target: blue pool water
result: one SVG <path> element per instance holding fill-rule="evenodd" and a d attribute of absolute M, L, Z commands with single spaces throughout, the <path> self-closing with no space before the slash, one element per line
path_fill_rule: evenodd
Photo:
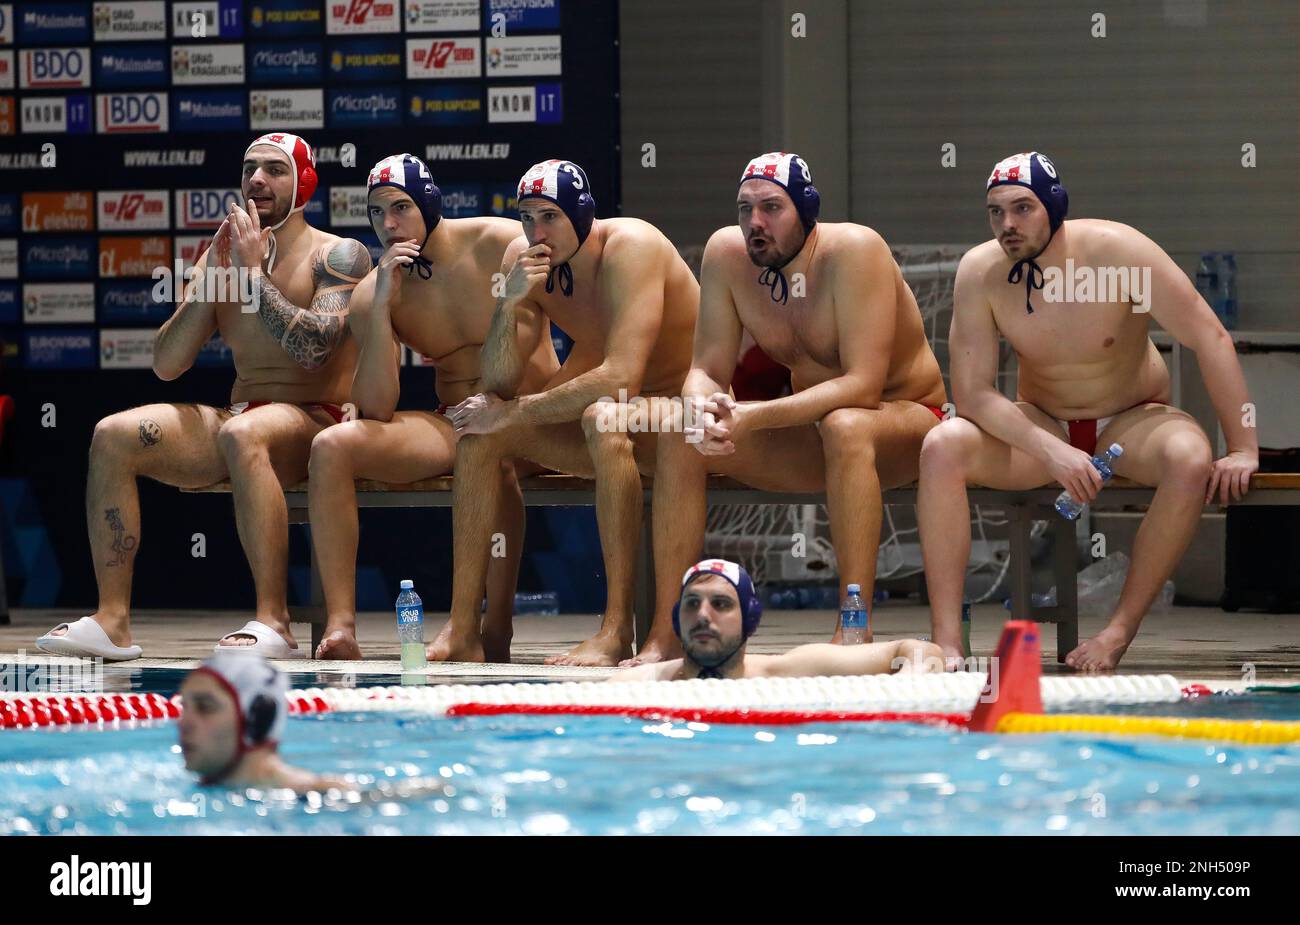
<path fill-rule="evenodd" d="M 450 719 L 389 713 L 331 715 L 291 719 L 282 752 L 290 762 L 323 772 L 356 774 L 364 783 L 413 777 L 439 777 L 453 786 L 454 794 L 333 806 L 197 787 L 175 751 L 175 726 L 162 721 L 114 731 L 68 728 L 0 732 L 0 835 L 28 833 L 579 834 L 665 833 L 1146 834 L 1293 834 L 1300 830 L 1300 748 L 1238 746 L 1164 739 L 1102 738 L 1086 735 L 994 736 L 907 725 L 822 724 L 798 727 L 710 726 L 604 717 L 481 717 Z M 1121 712 L 1300 719 L 1300 697 L 1274 695 L 1207 699 Z"/>

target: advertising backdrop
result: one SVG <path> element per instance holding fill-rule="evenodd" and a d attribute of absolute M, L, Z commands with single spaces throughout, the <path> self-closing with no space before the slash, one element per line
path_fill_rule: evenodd
<path fill-rule="evenodd" d="M 18 411 L 0 443 L 0 505 L 10 600 L 16 606 L 87 605 L 95 600 L 83 511 L 86 457 L 95 422 L 106 414 L 153 401 L 226 404 L 234 373 L 229 351 L 214 337 L 191 372 L 167 384 L 151 373 L 153 332 L 175 307 L 153 297 L 155 268 L 190 265 L 206 247 L 229 202 L 237 199 L 241 157 L 251 138 L 273 129 L 299 133 L 314 146 L 320 185 L 305 211 L 309 223 L 380 249 L 365 214 L 365 179 L 373 162 L 404 150 L 425 158 L 443 192 L 446 216 L 515 215 L 514 185 L 529 164 L 552 156 L 573 160 L 587 169 L 601 217 L 615 214 L 618 203 L 617 4 L 551 0 L 116 0 L 109 2 L 0 3 L 0 392 L 14 396 Z M 143 544 L 137 561 L 136 606 L 247 607 L 252 586 L 234 531 L 229 497 L 195 497 L 142 483 Z M 431 538 L 420 549 L 436 607 L 450 561 L 445 511 L 418 513 Z M 379 606 L 389 606 L 388 578 L 365 572 L 364 559 L 392 560 L 383 543 L 393 511 L 364 518 L 362 596 L 382 587 Z M 436 407 L 431 370 L 412 365 L 402 371 L 402 407 Z M 191 557 L 189 537 L 202 531 L 208 544 L 205 559 Z M 294 563 L 305 563 L 305 536 L 294 535 Z M 521 587 L 556 583 L 530 579 L 527 558 Z M 305 590 L 305 568 L 297 568 L 294 588 Z M 186 588 L 202 588 L 202 599 L 186 599 Z M 210 580 L 219 566 L 232 580 Z M 534 542 L 548 543 L 544 523 Z"/>

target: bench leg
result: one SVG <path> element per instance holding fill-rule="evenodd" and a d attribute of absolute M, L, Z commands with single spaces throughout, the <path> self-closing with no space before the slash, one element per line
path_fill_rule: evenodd
<path fill-rule="evenodd" d="M 323 587 L 308 518 L 308 512 L 304 509 L 291 508 L 288 513 L 289 524 L 303 524 L 308 539 L 310 562 L 310 599 L 307 607 L 291 607 L 290 621 L 299 623 L 306 622 L 311 626 L 311 648 L 309 656 L 314 658 L 316 651 L 323 639 L 326 622 Z"/>
<path fill-rule="evenodd" d="M 1015 620 L 1033 620 L 1031 586 L 1030 536 L 1032 525 L 1032 512 L 1027 505 L 1016 504 L 1008 507 L 1009 545 L 1010 560 L 1008 577 L 1010 582 L 1011 602 L 1011 618 Z"/>
<path fill-rule="evenodd" d="M 310 593 L 311 635 L 312 657 L 323 640 L 325 625 L 324 596 L 319 567 L 317 560 L 314 541 L 310 545 Z M 310 526 L 308 532 L 310 541 Z"/>
<path fill-rule="evenodd" d="M 1054 549 L 1054 571 L 1057 594 L 1056 618 L 1057 628 L 1057 661 L 1063 663 L 1066 655 L 1078 646 L 1078 615 L 1076 549 L 1076 523 L 1059 516 L 1050 519 Z"/>
<path fill-rule="evenodd" d="M 648 637 L 654 613 L 654 576 L 653 531 L 651 503 L 646 501 L 644 507 L 634 597 L 634 652 L 638 652 Z"/>

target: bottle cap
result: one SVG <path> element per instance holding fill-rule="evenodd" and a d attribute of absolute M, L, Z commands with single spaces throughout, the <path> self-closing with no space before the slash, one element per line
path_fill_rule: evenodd
<path fill-rule="evenodd" d="M 403 590 L 413 590 L 413 581 L 410 579 L 404 579 L 400 581 L 400 588 Z"/>
<path fill-rule="evenodd" d="M 1123 448 L 1117 443 L 1112 443 L 1108 449 L 1108 451 L 1113 458 L 1117 458 L 1123 455 Z"/>
<path fill-rule="evenodd" d="M 853 583 L 847 586 L 847 593 L 851 595 L 854 594 L 861 594 L 861 588 L 859 584 Z"/>

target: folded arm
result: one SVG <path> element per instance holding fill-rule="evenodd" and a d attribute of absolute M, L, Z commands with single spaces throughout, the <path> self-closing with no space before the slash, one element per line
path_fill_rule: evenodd
<path fill-rule="evenodd" d="M 586 408 L 602 398 L 620 399 L 620 390 L 631 398 L 639 393 L 651 352 L 658 337 L 664 309 L 662 268 L 637 261 L 635 248 L 620 249 L 607 242 L 603 260 L 600 297 L 610 308 L 610 320 L 604 344 L 604 359 L 599 365 L 552 389 L 514 399 L 520 421 L 531 424 L 555 423 L 580 419 Z"/>
<path fill-rule="evenodd" d="M 877 233 L 865 228 L 860 231 L 834 270 L 831 281 L 836 331 L 842 374 L 788 396 L 751 404 L 748 417 L 751 429 L 782 428 L 818 422 L 836 408 L 850 407 L 879 409 L 893 347 L 896 312 L 896 265 L 886 243 Z"/>

